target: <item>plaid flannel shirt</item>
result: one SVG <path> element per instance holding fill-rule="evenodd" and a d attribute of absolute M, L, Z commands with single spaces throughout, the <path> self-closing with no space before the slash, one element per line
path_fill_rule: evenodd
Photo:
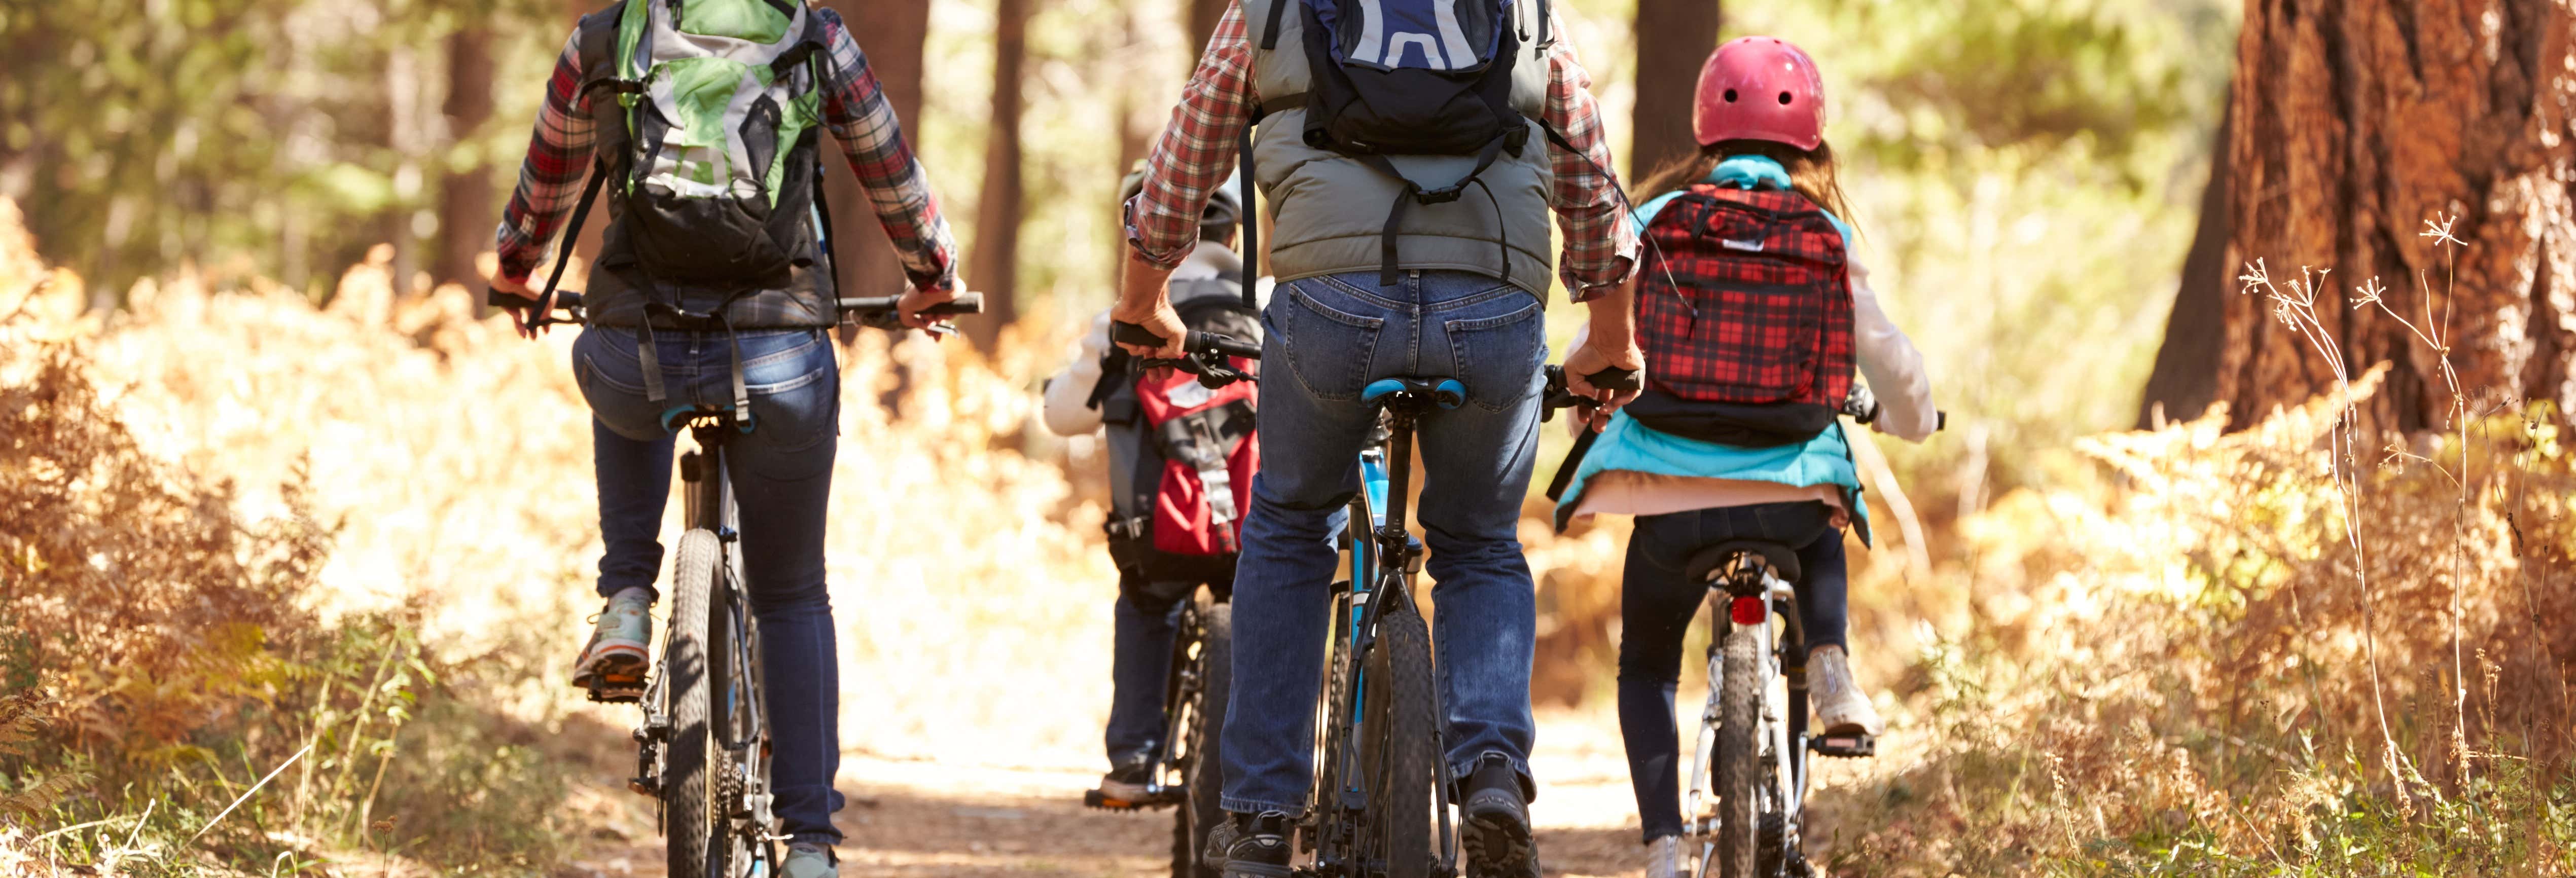
<path fill-rule="evenodd" d="M 957 247 L 924 171 L 903 136 L 900 124 L 865 56 L 835 11 L 809 8 L 807 15 L 820 15 L 826 33 L 829 62 L 821 101 L 825 124 L 836 137 L 913 285 L 926 288 L 955 285 Z M 585 66 L 577 33 L 566 45 L 553 72 L 515 192 L 496 235 L 502 276 L 522 284 L 546 258 L 546 244 L 557 234 L 582 191 L 583 177 L 591 165 L 595 133 L 587 95 L 578 94 Z"/>
<path fill-rule="evenodd" d="M 1165 270 L 1178 264 L 1195 244 L 1207 194 L 1233 172 L 1242 128 L 1261 102 L 1251 78 L 1252 54 L 1240 0 L 1235 0 L 1223 16 L 1166 129 L 1151 151 L 1143 189 L 1128 211 L 1130 244 L 1144 262 Z M 1639 240 L 1624 216 L 1625 199 L 1612 168 L 1613 157 L 1602 129 L 1597 101 L 1590 93 L 1591 79 L 1568 40 L 1558 39 L 1549 55 L 1549 86 L 1541 121 L 1563 135 L 1580 153 L 1548 145 L 1555 180 L 1551 198 L 1565 242 L 1558 273 L 1576 302 L 1585 301 L 1630 278 Z"/>

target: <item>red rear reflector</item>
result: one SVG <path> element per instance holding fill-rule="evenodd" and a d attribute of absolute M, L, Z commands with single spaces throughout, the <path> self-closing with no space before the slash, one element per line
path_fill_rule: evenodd
<path fill-rule="evenodd" d="M 1742 625 L 1755 625 L 1764 623 L 1767 619 L 1767 611 L 1761 598 L 1754 597 L 1736 597 L 1731 600 L 1730 614 L 1734 623 Z"/>

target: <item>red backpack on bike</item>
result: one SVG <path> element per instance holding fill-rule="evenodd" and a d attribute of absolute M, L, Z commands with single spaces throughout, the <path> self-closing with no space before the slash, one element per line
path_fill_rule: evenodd
<path fill-rule="evenodd" d="M 1109 439 L 1113 506 L 1107 526 L 1112 557 L 1123 573 L 1151 582 L 1230 582 L 1258 456 L 1255 434 L 1256 383 L 1244 381 L 1213 389 L 1203 386 L 1198 376 L 1173 368 L 1146 368 L 1114 348 L 1103 366 L 1102 385 L 1096 389 Z M 1174 283 L 1174 305 L 1188 328 L 1258 342 L 1259 320 L 1242 300 L 1239 284 L 1227 278 Z M 1234 367 L 1253 374 L 1258 364 L 1237 359 Z"/>
<path fill-rule="evenodd" d="M 1670 200 L 1648 224 L 1645 235 L 1654 254 L 1640 278 L 1638 335 L 1647 360 L 1648 389 L 1625 410 L 1647 427 L 1681 436 L 1743 447 L 1767 447 L 1808 441 L 1831 425 L 1851 389 L 1854 374 L 1853 305 L 1843 236 L 1826 212 L 1795 191 L 1740 189 L 1700 183 Z"/>

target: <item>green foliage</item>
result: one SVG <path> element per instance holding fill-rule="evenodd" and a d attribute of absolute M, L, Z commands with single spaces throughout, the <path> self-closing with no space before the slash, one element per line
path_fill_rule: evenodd
<path fill-rule="evenodd" d="M 438 3 L 410 0 L 355 5 L 304 0 L 177 0 L 146 4 L 69 0 L 0 9 L 0 195 L 15 195 L 47 256 L 89 275 L 99 289 L 121 291 L 134 279 L 176 268 L 181 262 L 245 255 L 304 284 L 304 267 L 345 265 L 380 240 L 411 244 L 412 214 L 432 205 L 439 145 L 438 84 L 441 39 L 461 26 L 481 25 L 560 34 L 556 4 L 525 0 Z M 461 142 L 490 137 L 490 132 L 456 132 Z"/>

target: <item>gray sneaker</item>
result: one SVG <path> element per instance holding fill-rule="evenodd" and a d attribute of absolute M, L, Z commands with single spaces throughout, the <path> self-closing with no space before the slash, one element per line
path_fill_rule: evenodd
<path fill-rule="evenodd" d="M 628 588 L 611 597 L 601 613 L 593 618 L 595 629 L 576 663 L 572 680 L 573 686 L 593 690 L 593 698 L 633 698 L 641 695 L 649 662 L 649 639 L 653 628 L 650 613 L 654 595 L 644 588 Z"/>
<path fill-rule="evenodd" d="M 1834 645 L 1812 649 L 1809 658 L 1810 692 L 1818 724 L 1826 735 L 1865 734 L 1875 736 L 1883 731 L 1883 723 L 1867 695 L 1860 690 L 1848 666 L 1845 650 Z"/>
<path fill-rule="evenodd" d="M 837 878 L 837 862 L 828 848 L 808 843 L 797 843 L 790 846 L 786 857 L 780 868 L 782 878 Z"/>

